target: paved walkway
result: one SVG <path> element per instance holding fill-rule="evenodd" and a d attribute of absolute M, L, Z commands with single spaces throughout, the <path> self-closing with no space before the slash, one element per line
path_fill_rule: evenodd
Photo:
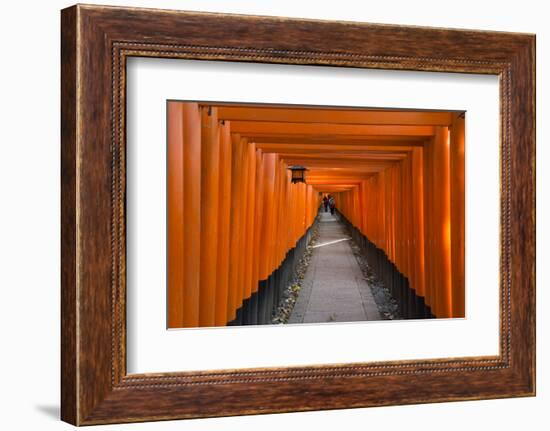
<path fill-rule="evenodd" d="M 289 319 L 288 323 L 346 322 L 354 321 L 380 320 L 381 318 L 370 289 L 365 280 L 350 246 L 351 239 L 346 233 L 343 224 L 339 221 L 337 216 L 331 216 L 330 213 L 321 212 L 321 216 L 319 224 L 319 236 L 313 250 L 312 256 L 305 275 L 297 301 Z"/>

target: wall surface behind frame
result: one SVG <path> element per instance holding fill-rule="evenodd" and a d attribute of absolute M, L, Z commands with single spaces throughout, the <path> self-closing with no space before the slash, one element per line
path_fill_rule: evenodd
<path fill-rule="evenodd" d="M 6 406 L 0 419 L 2 429 L 70 430 L 74 428 L 57 420 L 59 405 L 59 58 L 59 9 L 72 5 L 70 1 L 54 1 L 6 2 L 2 10 L 0 30 L 3 42 L 4 66 L 0 71 L 3 127 L 0 176 L 4 206 L 0 216 L 0 285 L 3 289 L 3 307 L 0 317 L 2 327 L 3 351 L 0 361 L 4 374 L 0 395 Z M 550 308 L 550 296 L 541 288 L 550 282 L 547 262 L 550 257 L 550 230 L 541 222 L 538 231 L 538 353 L 538 396 L 534 398 L 499 400 L 259 416 L 110 426 L 99 426 L 97 430 L 217 430 L 238 429 L 242 431 L 306 429 L 325 430 L 364 430 L 366 426 L 376 429 L 441 430 L 443 424 L 446 431 L 477 429 L 519 430 L 528 427 L 534 430 L 544 429 L 550 421 L 549 404 L 550 376 L 548 364 L 550 360 L 550 317 L 541 311 Z M 289 0 L 254 2 L 231 0 L 116 0 L 102 0 L 106 4 L 332 19 L 358 20 L 385 23 L 530 32 L 537 32 L 537 110 L 539 119 L 550 118 L 550 34 L 545 2 L 526 0 L 521 2 L 464 0 L 459 3 L 443 3 L 435 1 L 358 2 L 354 0 L 341 0 L 337 2 L 300 2 Z M 546 144 L 538 147 L 538 220 L 550 219 L 550 196 L 546 187 L 550 182 L 550 170 L 540 168 L 550 163 L 550 150 Z M 550 142 L 550 125 L 541 119 L 537 128 L 538 142 Z"/>

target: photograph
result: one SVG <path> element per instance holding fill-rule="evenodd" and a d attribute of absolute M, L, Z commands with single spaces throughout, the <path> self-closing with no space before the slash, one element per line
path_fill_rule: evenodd
<path fill-rule="evenodd" d="M 540 222 L 550 216 L 550 130 L 550 15 L 546 1 L 507 2 L 468 0 L 446 5 L 437 0 L 364 2 L 353 0 L 318 2 L 287 0 L 105 0 L 99 4 L 33 0 L 2 3 L 3 66 L 0 70 L 2 103 L 0 250 L 2 369 L 0 430 L 66 431 L 83 427 L 95 431 L 476 431 L 550 430 L 550 312 L 550 229 Z"/>
<path fill-rule="evenodd" d="M 167 156 L 166 200 L 167 228 L 167 325 L 168 329 L 252 325 L 288 325 L 412 319 L 465 318 L 465 168 L 465 111 L 424 110 L 169 100 L 167 104 Z"/>
<path fill-rule="evenodd" d="M 58 104 L 60 121 L 47 121 L 60 130 L 56 211 L 59 223 L 59 296 L 51 310 L 59 310 L 55 338 L 35 334 L 55 348 L 61 377 L 43 389 L 60 395 L 59 418 L 77 426 L 254 415 L 301 412 L 372 407 L 375 415 L 387 410 L 377 407 L 435 403 L 454 408 L 455 402 L 536 396 L 536 245 L 535 109 L 538 69 L 536 32 L 545 27 L 521 9 L 525 25 L 516 27 L 462 5 L 449 15 L 435 4 L 427 10 L 415 4 L 416 20 L 403 19 L 392 6 L 386 18 L 378 21 L 372 5 L 358 13 L 339 4 L 337 15 L 327 16 L 308 6 L 308 14 L 279 15 L 277 11 L 204 8 L 202 4 L 188 10 L 78 4 L 64 7 L 55 22 L 62 33 L 55 38 L 60 95 L 36 116 L 36 126 L 28 128 L 29 97 L 15 112 L 22 120 L 11 146 L 33 131 L 40 151 L 44 142 L 40 120 Z M 27 223 L 13 232 L 30 232 L 42 215 L 42 178 L 27 176 L 44 162 L 39 152 L 16 166 L 32 190 L 19 196 L 34 209 L 16 212 Z M 480 418 L 475 409 L 489 410 L 485 402 L 450 421 L 446 409 L 437 414 L 421 405 L 410 410 L 417 415 L 395 426 L 441 427 L 442 422 L 473 428 L 459 418 Z M 517 424 L 500 405 L 484 418 L 498 417 L 506 424 Z M 487 17 L 496 19 L 493 27 L 479 21 Z M 373 425 L 387 428 L 386 420 Z"/>

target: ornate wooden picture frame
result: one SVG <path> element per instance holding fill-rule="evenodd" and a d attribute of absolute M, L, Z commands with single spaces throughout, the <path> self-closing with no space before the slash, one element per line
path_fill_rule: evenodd
<path fill-rule="evenodd" d="M 204 13 L 77 5 L 62 11 L 61 43 L 62 171 L 61 180 L 62 235 L 61 416 L 64 421 L 77 425 L 329 409 L 526 396 L 535 395 L 535 35 L 459 30 Z M 395 70 L 455 72 L 498 75 L 500 84 L 501 217 L 500 224 L 500 355 L 487 357 L 472 357 L 215 371 L 132 374 L 126 373 L 126 277 L 125 242 L 126 60 L 131 56 L 330 66 Z"/>

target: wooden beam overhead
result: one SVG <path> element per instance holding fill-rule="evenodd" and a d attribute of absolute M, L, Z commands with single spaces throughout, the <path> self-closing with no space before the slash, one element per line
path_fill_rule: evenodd
<path fill-rule="evenodd" d="M 386 136 L 344 135 L 318 135 L 314 136 L 306 134 L 298 135 L 285 134 L 276 136 L 265 134 L 247 134 L 248 140 L 259 145 L 264 143 L 273 144 L 329 145 L 354 145 L 363 146 L 367 145 L 376 146 L 423 146 L 427 140 L 424 136 Z"/>
<path fill-rule="evenodd" d="M 297 123 L 263 122 L 231 121 L 231 129 L 233 133 L 239 133 L 244 136 L 251 135 L 263 135 L 274 136 L 287 134 L 291 135 L 328 136 L 339 136 L 343 135 L 354 136 L 416 136 L 428 138 L 435 134 L 435 128 L 431 126 L 391 125 L 369 125 L 318 123 Z"/>
<path fill-rule="evenodd" d="M 331 169 L 350 167 L 358 169 L 368 169 L 379 166 L 386 167 L 395 162 L 393 161 L 380 161 L 382 160 L 370 161 L 366 160 L 360 163 L 353 160 L 323 160 L 292 158 L 283 160 L 288 164 L 293 165 L 302 165 L 308 168 L 320 167 L 333 168 Z"/>
<path fill-rule="evenodd" d="M 354 182 L 359 181 L 370 178 L 374 173 L 364 172 L 358 172 L 354 173 L 352 172 L 345 175 L 330 175 L 326 174 L 312 175 L 306 175 L 306 182 L 322 182 L 324 183 L 332 181 L 337 181 L 341 182 L 343 181 L 350 182 Z"/>
<path fill-rule="evenodd" d="M 338 179 L 328 180 L 315 180 L 307 179 L 305 184 L 316 185 L 331 185 L 340 186 L 355 185 L 359 185 L 362 179 L 350 180 L 345 180 L 347 179 L 342 180 Z"/>
<path fill-rule="evenodd" d="M 313 185 L 313 186 L 316 191 L 327 192 L 336 192 L 352 190 L 358 186 L 353 185 L 349 186 L 343 186 L 323 185 Z"/>
<path fill-rule="evenodd" d="M 384 170 L 411 155 L 414 148 L 421 146 L 434 136 L 437 126 L 449 126 L 453 119 L 453 113 L 449 112 L 359 109 L 335 109 L 302 107 L 217 104 L 212 106 L 217 110 L 218 118 L 230 125 L 231 133 L 239 135 L 264 154 L 277 154 L 277 159 L 288 165 L 302 165 L 308 168 L 306 183 L 326 187 L 334 187 L 332 191 L 348 190 L 360 182 Z"/>
<path fill-rule="evenodd" d="M 331 160 L 355 160 L 359 164 L 365 161 L 380 160 L 401 160 L 407 157 L 407 153 L 382 153 L 376 154 L 362 153 L 348 154 L 339 152 L 331 153 L 305 153 L 300 151 L 290 152 L 278 153 L 281 158 L 298 158 L 316 160 L 314 159 Z"/>
<path fill-rule="evenodd" d="M 248 107 L 222 106 L 218 108 L 218 115 L 220 119 L 234 121 L 279 122 L 308 123 L 326 123 L 341 124 L 376 125 L 449 126 L 452 122 L 452 112 L 417 111 L 369 110 L 344 109 L 286 108 L 254 106 Z"/>
<path fill-rule="evenodd" d="M 402 146 L 366 145 L 312 144 L 288 143 L 257 143 L 256 148 L 260 149 L 264 152 L 269 153 L 309 152 L 314 153 L 336 153 L 345 152 L 349 154 L 374 153 L 379 152 L 389 153 L 393 152 L 397 153 L 402 152 L 412 152 L 413 146 L 404 145 Z"/>

